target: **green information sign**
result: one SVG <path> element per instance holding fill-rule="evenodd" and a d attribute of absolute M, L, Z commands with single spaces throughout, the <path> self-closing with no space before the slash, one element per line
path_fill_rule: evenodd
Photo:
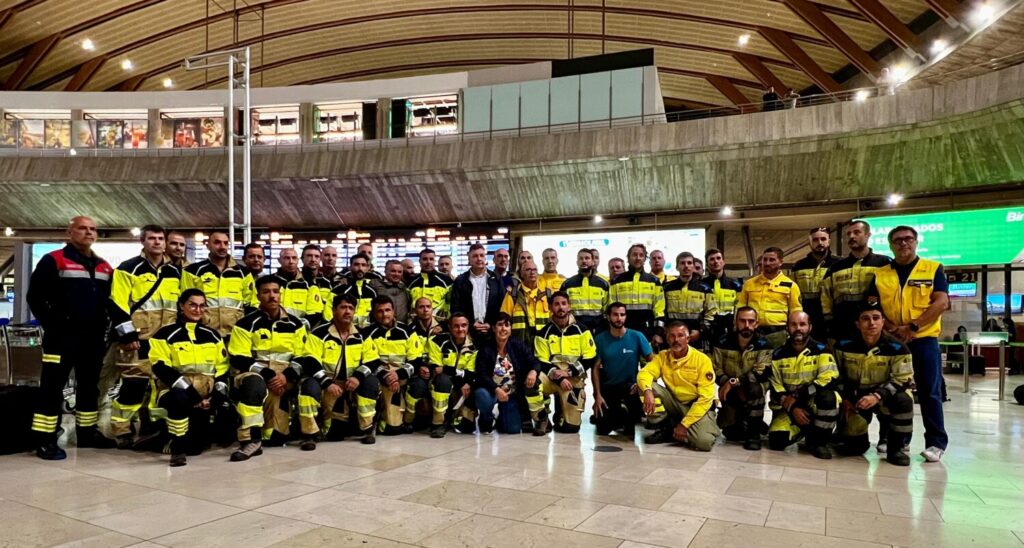
<path fill-rule="evenodd" d="M 872 236 L 869 243 L 875 252 L 892 256 L 887 239 L 888 232 L 897 225 L 913 226 L 919 232 L 918 255 L 940 262 L 947 266 L 1003 264 L 1024 260 L 1024 206 L 1004 208 L 865 218 L 871 225 Z"/>

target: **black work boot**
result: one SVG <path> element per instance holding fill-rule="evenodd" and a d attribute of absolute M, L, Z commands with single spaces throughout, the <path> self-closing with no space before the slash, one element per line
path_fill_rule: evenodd
<path fill-rule="evenodd" d="M 671 429 L 663 428 L 658 428 L 651 434 L 644 437 L 644 443 L 649 444 L 657 444 L 670 443 L 674 441 Z"/>
<path fill-rule="evenodd" d="M 64 460 L 66 457 L 66 452 L 58 445 L 56 441 L 52 441 L 43 444 L 38 447 L 36 451 L 36 456 L 44 460 Z"/>
<path fill-rule="evenodd" d="M 108 438 L 101 433 L 95 425 L 88 427 L 76 427 L 77 446 L 80 448 L 86 448 L 109 449 L 117 446 L 116 440 Z"/>
<path fill-rule="evenodd" d="M 831 433 L 815 426 L 810 426 L 805 447 L 814 457 L 821 459 L 833 459 L 831 450 L 828 447 L 827 442 Z"/>
<path fill-rule="evenodd" d="M 897 466 L 909 466 L 910 462 L 910 458 L 905 450 L 903 436 L 890 432 L 888 438 L 888 450 L 886 454 L 886 461 Z"/>

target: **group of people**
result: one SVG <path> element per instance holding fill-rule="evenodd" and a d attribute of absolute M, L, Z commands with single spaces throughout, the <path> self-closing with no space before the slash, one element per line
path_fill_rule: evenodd
<path fill-rule="evenodd" d="M 868 223 L 856 220 L 844 229 L 851 255 L 841 260 L 831 255 L 828 229 L 810 231 L 810 253 L 793 266 L 793 279 L 782 273 L 783 251 L 768 247 L 760 257 L 759 274 L 741 283 L 726 275 L 722 251 L 711 248 L 702 261 L 687 251 L 676 255 L 677 278 L 664 273 L 665 253 L 634 243 L 624 259 L 611 258 L 607 277 L 597 273 L 598 250 L 582 249 L 576 255 L 578 273 L 567 279 L 559 274 L 556 249 L 543 250 L 541 272 L 529 251 L 519 252 L 513 272 L 509 250 L 496 250 L 490 270 L 484 245 L 469 246 L 467 271 L 453 277 L 450 259 L 423 248 L 417 271 L 412 261 L 387 261 L 382 274 L 373 269 L 373 246 L 363 243 L 344 268 L 337 268 L 337 249 L 312 245 L 280 252 L 277 272 L 264 274 L 264 246 L 247 244 L 241 265 L 232 258 L 228 234 L 216 230 L 207 237 L 208 259 L 186 265 L 184 235 L 152 225 L 141 228 L 142 253 L 114 268 L 90 250 L 98 235 L 95 223 L 84 215 L 70 221 L 67 247 L 44 256 L 33 273 L 26 301 L 44 329 L 40 398 L 32 422 L 40 459 L 64 459 L 60 445 L 62 393 L 72 369 L 76 377 L 76 431 L 78 447 L 156 448 L 170 453 L 171 466 L 184 465 L 213 441 L 238 440 L 231 461 L 244 461 L 261 454 L 264 447 L 293 443 L 310 452 L 320 442 L 353 439 L 372 445 L 378 435 L 400 435 L 423 429 L 436 439 L 449 433 L 578 433 L 587 407 L 587 380 L 592 381 L 593 417 L 598 434 L 633 434 L 637 423 L 651 430 L 646 443 L 678 441 L 707 452 L 721 433 L 750 450 L 785 448 L 803 438 L 812 455 L 831 459 L 830 443 L 842 454 L 862 454 L 869 448 L 868 423 L 878 415 L 881 434 L 877 449 L 893 464 L 907 465 L 914 403 L 909 391 L 916 386 L 925 426 L 925 460 L 939 461 L 947 443 L 942 421 L 937 337 L 948 302 L 942 265 L 916 256 L 916 231 L 899 226 L 888 234 L 895 261 L 870 251 Z M 99 429 L 100 396 L 117 383 L 107 438 Z M 773 418 L 764 424 L 766 400 Z"/>

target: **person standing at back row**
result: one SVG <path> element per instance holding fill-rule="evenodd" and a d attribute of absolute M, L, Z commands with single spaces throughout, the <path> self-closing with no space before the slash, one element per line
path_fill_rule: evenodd
<path fill-rule="evenodd" d="M 888 240 L 895 259 L 892 263 L 876 270 L 874 284 L 868 291 L 868 302 L 879 302 L 886 317 L 885 329 L 892 336 L 909 347 L 913 358 L 914 377 L 925 430 L 925 449 L 921 454 L 927 462 L 940 462 L 948 443 L 948 436 L 944 427 L 941 360 L 937 338 L 941 332 L 941 316 L 949 306 L 947 279 L 940 263 L 917 256 L 918 234 L 914 227 L 898 226 L 889 231 Z"/>
<path fill-rule="evenodd" d="M 827 325 L 822 310 L 821 296 L 824 278 L 828 269 L 838 260 L 831 252 L 829 230 L 825 227 L 818 227 L 810 230 L 808 236 L 810 251 L 806 256 L 793 265 L 793 277 L 800 290 L 803 310 L 809 315 L 812 326 L 812 336 L 817 340 L 822 342 L 826 341 Z"/>
<path fill-rule="evenodd" d="M 786 331 L 787 319 L 791 313 L 802 311 L 800 290 L 794 281 L 781 272 L 784 254 L 782 250 L 776 247 L 768 247 L 761 256 L 761 273 L 745 281 L 736 300 L 737 309 L 748 305 L 757 312 L 759 321 L 758 334 L 766 338 L 774 349 L 784 345 L 787 336 Z"/>

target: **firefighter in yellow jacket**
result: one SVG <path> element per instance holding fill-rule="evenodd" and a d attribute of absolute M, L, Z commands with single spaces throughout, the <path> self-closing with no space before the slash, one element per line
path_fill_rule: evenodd
<path fill-rule="evenodd" d="M 309 322 L 317 322 L 324 314 L 324 305 L 319 288 L 314 281 L 306 279 L 299 268 L 299 262 L 298 255 L 294 249 L 288 248 L 282 250 L 278 258 L 280 267 L 275 274 L 280 280 L 281 290 L 281 306 L 287 313 L 300 319 L 305 319 Z"/>
<path fill-rule="evenodd" d="M 306 356 L 307 330 L 303 321 L 287 313 L 281 305 L 281 278 L 270 275 L 261 277 L 255 283 L 260 308 L 237 322 L 233 329 L 228 346 L 231 365 L 234 372 L 234 397 L 241 423 L 238 433 L 240 448 L 231 455 L 231 461 L 244 461 L 262 453 L 262 444 L 281 445 L 289 439 L 292 396 L 298 386 L 298 411 L 303 438 L 301 445 L 302 450 L 312 450 L 316 448 L 313 438 L 318 432 L 315 421 L 317 405 L 320 397 L 320 386 L 301 359 Z"/>
<path fill-rule="evenodd" d="M 720 431 L 716 423 L 716 415 L 713 408 L 716 393 L 715 376 L 711 360 L 704 354 L 689 346 L 689 333 L 686 325 L 680 322 L 671 322 L 666 328 L 667 349 L 661 352 L 637 374 L 637 384 L 641 394 L 648 427 L 656 430 L 643 441 L 650 444 L 665 443 L 673 440 L 684 443 L 699 451 L 710 451 Z M 664 384 L 658 383 L 659 378 Z"/>
<path fill-rule="evenodd" d="M 734 331 L 724 336 L 715 344 L 712 355 L 718 390 L 718 398 L 723 407 L 718 417 L 718 424 L 729 441 L 742 441 L 746 450 L 760 450 L 762 445 L 761 437 L 764 430 L 765 386 L 771 372 L 772 348 L 766 339 L 757 335 L 757 312 L 749 307 L 743 307 L 736 311 L 734 319 L 735 325 Z"/>
<path fill-rule="evenodd" d="M 474 433 L 476 416 L 471 403 L 471 394 L 476 385 L 476 359 L 478 352 L 469 335 L 469 319 L 464 313 L 454 313 L 449 319 L 449 332 L 436 335 L 430 339 L 428 355 L 430 366 L 435 369 L 435 379 L 443 373 L 449 380 L 451 388 L 447 397 L 440 391 L 444 388 L 436 384 L 432 387 L 434 410 L 434 425 L 438 424 L 439 412 L 442 416 L 451 408 L 452 417 L 448 422 L 457 431 L 470 434 Z M 440 373 L 436 372 L 437 367 L 441 369 Z M 456 403 L 451 403 L 453 396 Z"/>
<path fill-rule="evenodd" d="M 133 444 L 132 424 L 142 406 L 150 380 L 149 340 L 160 327 L 173 323 L 176 317 L 177 300 L 180 293 L 181 271 L 172 265 L 165 255 L 165 229 L 154 225 L 148 225 L 141 230 L 142 254 L 124 262 L 115 269 L 111 289 L 109 312 L 114 329 L 115 343 L 112 349 L 113 360 L 120 372 L 121 386 L 118 395 L 112 403 L 110 420 L 111 432 L 117 439 L 118 449 L 129 449 Z"/>
<path fill-rule="evenodd" d="M 665 314 L 665 301 L 661 282 L 653 275 L 643 270 L 647 255 L 646 247 L 642 244 L 633 244 L 628 251 L 629 268 L 625 272 L 611 277 L 609 295 L 609 302 L 621 302 L 626 305 L 627 311 L 626 327 L 644 333 L 652 343 L 659 342 L 654 335 L 655 328 L 661 325 Z"/>
<path fill-rule="evenodd" d="M 911 460 L 904 450 L 913 426 L 914 404 L 910 391 L 913 385 L 913 366 L 911 353 L 905 345 L 883 333 L 885 318 L 878 303 L 864 303 L 857 321 L 858 337 L 838 342 L 835 353 L 840 376 L 840 386 L 843 402 L 840 419 L 841 453 L 848 455 L 861 455 L 870 447 L 868 427 L 873 415 L 878 415 L 880 424 L 885 421 L 887 428 L 880 428 L 880 435 L 885 432 L 885 438 L 879 440 L 879 452 L 886 452 L 886 461 L 898 466 L 908 466 Z"/>
<path fill-rule="evenodd" d="M 608 281 L 597 273 L 597 263 L 592 250 L 588 249 L 581 249 L 577 254 L 578 274 L 567 279 L 562 285 L 560 290 L 568 294 L 574 317 L 578 323 L 593 333 L 598 331 L 602 326 L 603 315 L 606 307 L 610 303 L 609 298 L 610 287 Z"/>
<path fill-rule="evenodd" d="M 354 325 L 354 317 L 357 301 L 352 295 L 339 295 L 334 297 L 332 322 L 315 328 L 307 339 L 307 354 L 317 361 L 311 369 L 312 376 L 321 385 L 323 392 L 319 404 L 327 441 L 341 441 L 346 437 L 359 436 L 363 444 L 375 444 L 374 419 L 377 401 L 380 395 L 379 379 L 372 373 L 381 364 L 374 344 L 363 336 Z"/>
<path fill-rule="evenodd" d="M 436 254 L 432 249 L 427 248 L 420 251 L 419 257 L 420 271 L 408 284 L 408 290 L 410 298 L 410 302 L 414 303 L 422 297 L 427 297 L 431 300 L 435 317 L 442 321 L 446 320 L 449 314 L 450 306 L 450 293 L 452 284 L 451 280 L 437 271 L 435 266 Z"/>
<path fill-rule="evenodd" d="M 198 288 L 206 295 L 207 305 L 203 320 L 204 325 L 217 331 L 222 338 L 228 336 L 236 322 L 245 315 L 245 309 L 252 300 L 250 280 L 243 266 L 236 263 L 231 256 L 229 238 L 227 232 L 213 231 L 206 242 L 209 253 L 208 259 L 186 266 L 182 276 L 182 289 Z"/>
<path fill-rule="evenodd" d="M 418 402 L 428 395 L 429 368 L 424 367 L 423 354 L 423 341 L 410 327 L 395 320 L 393 304 L 388 296 L 375 297 L 372 306 L 374 323 L 364 331 L 365 338 L 374 345 L 381 363 L 375 372 L 381 382 L 381 399 L 382 415 L 378 420 L 378 432 L 385 435 L 395 435 L 412 432 Z"/>
<path fill-rule="evenodd" d="M 760 261 L 761 273 L 745 281 L 736 300 L 736 307 L 748 306 L 757 310 L 759 322 L 758 332 L 768 340 L 775 349 L 785 343 L 787 319 L 792 312 L 802 311 L 800 288 L 794 281 L 781 272 L 784 255 L 782 249 L 775 247 L 768 247 L 763 253 Z"/>
<path fill-rule="evenodd" d="M 370 270 L 370 257 L 362 253 L 358 253 L 350 258 L 350 266 L 341 283 L 335 286 L 332 291 L 334 295 L 352 295 L 356 300 L 357 304 L 353 320 L 357 328 L 362 329 L 367 327 L 372 321 L 372 303 L 378 295 L 376 291 L 372 286 L 372 280 L 367 277 Z M 331 321 L 333 312 L 329 307 L 324 309 L 324 321 Z"/>
<path fill-rule="evenodd" d="M 557 291 L 550 297 L 551 321 L 535 338 L 535 354 L 542 367 L 540 377 L 542 398 L 558 394 L 555 417 L 551 422 L 557 432 L 574 433 L 579 431 L 582 413 L 585 408 L 585 385 L 587 372 L 594 364 L 597 354 L 592 333 L 576 323 L 571 314 L 571 307 L 567 293 Z M 538 425 L 534 431 L 534 435 L 544 435 L 547 431 L 547 406 L 544 402 L 544 407 L 537 416 Z"/>
<path fill-rule="evenodd" d="M 791 313 L 787 325 L 788 341 L 773 353 L 770 380 L 771 389 L 770 404 L 773 414 L 769 430 L 769 447 L 774 450 L 782 450 L 799 440 L 801 433 L 807 438 L 806 449 L 814 456 L 821 459 L 831 459 L 832 455 L 827 445 L 830 439 L 838 417 L 840 397 L 836 391 L 837 369 L 834 357 L 827 351 L 825 345 L 810 338 L 811 326 L 807 313 L 801 311 Z"/>
<path fill-rule="evenodd" d="M 540 287 L 537 266 L 531 261 L 525 261 L 520 268 L 521 283 L 514 285 L 508 289 L 501 306 L 501 311 L 512 317 L 512 332 L 513 336 L 524 342 L 529 348 L 533 346 L 535 337 L 549 321 L 550 315 L 548 304 L 549 296 L 557 290 L 545 290 Z"/>
<path fill-rule="evenodd" d="M 183 291 L 178 299 L 179 317 L 176 322 L 157 331 L 150 340 L 150 358 L 153 373 L 151 403 L 151 414 L 164 417 L 171 438 L 169 463 L 171 467 L 185 466 L 188 454 L 199 454 L 207 441 L 190 428 L 194 426 L 202 427 L 204 419 L 208 424 L 212 408 L 228 401 L 228 377 L 229 363 L 224 343 L 216 331 L 202 324 L 207 301 L 201 290 L 192 288 Z"/>

